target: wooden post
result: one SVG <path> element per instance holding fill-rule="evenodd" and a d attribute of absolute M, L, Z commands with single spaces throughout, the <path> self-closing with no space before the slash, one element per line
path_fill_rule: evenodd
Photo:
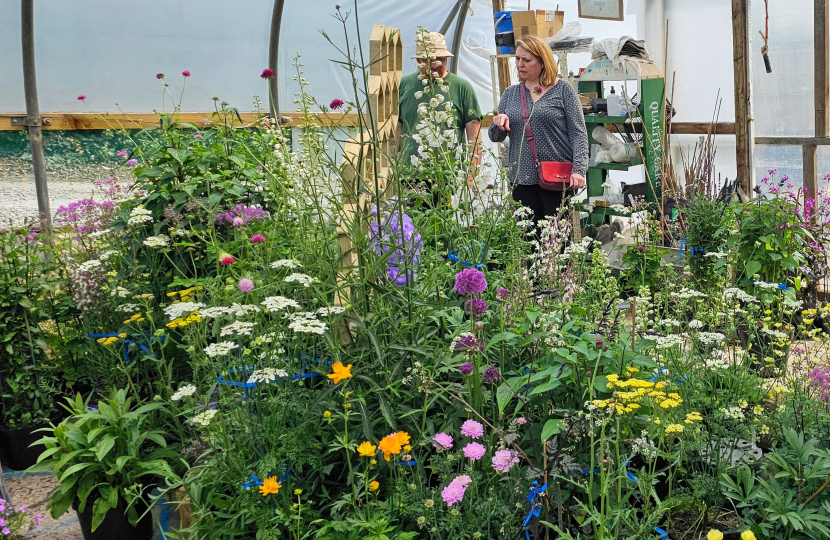
<path fill-rule="evenodd" d="M 830 90 L 830 41 L 828 34 L 828 21 L 830 17 L 828 6 L 828 0 L 814 0 L 814 84 L 815 116 L 815 136 L 825 138 L 830 136 L 830 107 L 828 103 Z M 816 153 L 816 146 L 803 146 L 803 185 L 809 197 L 815 197 L 818 189 L 818 177 Z"/>
<path fill-rule="evenodd" d="M 748 48 L 747 23 L 748 19 L 747 0 L 732 0 L 733 51 L 734 71 L 735 117 L 737 181 L 745 193 L 752 193 L 751 178 L 750 137 L 751 133 L 749 111 Z"/>

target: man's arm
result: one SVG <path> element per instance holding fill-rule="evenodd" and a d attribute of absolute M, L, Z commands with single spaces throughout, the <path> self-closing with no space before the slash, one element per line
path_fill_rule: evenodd
<path fill-rule="evenodd" d="M 481 152 L 480 137 L 481 123 L 477 118 L 476 120 L 472 120 L 465 125 L 466 138 L 468 142 L 473 142 L 472 149 L 472 154 L 470 164 L 470 172 L 468 176 L 468 187 L 472 188 L 474 186 L 474 182 L 481 160 Z"/>

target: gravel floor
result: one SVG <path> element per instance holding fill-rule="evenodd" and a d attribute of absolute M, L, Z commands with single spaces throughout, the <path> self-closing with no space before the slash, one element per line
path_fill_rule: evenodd
<path fill-rule="evenodd" d="M 13 503 L 16 507 L 25 506 L 32 515 L 39 514 L 43 516 L 43 520 L 39 528 L 31 533 L 28 538 L 37 538 L 45 540 L 82 540 L 82 535 L 75 511 L 68 512 L 56 520 L 51 517 L 46 507 L 52 492 L 58 485 L 57 479 L 51 475 L 26 475 L 6 477 L 5 482 Z"/>
<path fill-rule="evenodd" d="M 16 226 L 21 225 L 27 220 L 37 219 L 38 212 L 36 190 L 30 162 L 0 160 L 0 229 L 10 224 Z M 58 207 L 84 198 L 97 196 L 93 181 L 108 176 L 106 168 L 99 166 L 78 166 L 68 170 L 64 169 L 48 170 L 47 175 L 50 204 L 53 214 Z"/>

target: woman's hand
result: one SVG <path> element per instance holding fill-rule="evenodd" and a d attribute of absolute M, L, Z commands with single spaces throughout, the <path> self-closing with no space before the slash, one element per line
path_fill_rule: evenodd
<path fill-rule="evenodd" d="M 507 115 L 502 113 L 495 116 L 492 123 L 496 126 L 502 131 L 510 131 L 509 123 L 509 119 Z"/>
<path fill-rule="evenodd" d="M 572 188 L 577 189 L 582 189 L 585 185 L 585 178 L 581 175 L 573 173 L 570 178 L 570 184 Z"/>

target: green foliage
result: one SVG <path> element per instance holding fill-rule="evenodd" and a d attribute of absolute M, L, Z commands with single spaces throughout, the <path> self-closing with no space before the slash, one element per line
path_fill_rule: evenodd
<path fill-rule="evenodd" d="M 75 503 L 80 512 L 89 504 L 93 504 L 92 531 L 98 527 L 109 510 L 116 507 L 120 499 L 127 501 L 129 522 L 136 524 L 139 518 L 135 503 L 143 500 L 155 486 L 165 492 L 178 486 L 181 481 L 169 465 L 177 459 L 177 454 L 168 448 L 164 432 L 147 428 L 153 412 L 165 407 L 163 402 L 155 402 L 134 408 L 126 390 L 113 391 L 107 399 L 98 402 L 97 410 L 89 410 L 85 401 L 78 394 L 74 400 L 68 399 L 66 408 L 72 415 L 59 424 L 43 430 L 51 434 L 37 441 L 47 447 L 32 470 L 53 472 L 57 477 L 61 487 L 53 494 L 49 504 L 52 516 L 57 518 L 66 512 Z"/>

